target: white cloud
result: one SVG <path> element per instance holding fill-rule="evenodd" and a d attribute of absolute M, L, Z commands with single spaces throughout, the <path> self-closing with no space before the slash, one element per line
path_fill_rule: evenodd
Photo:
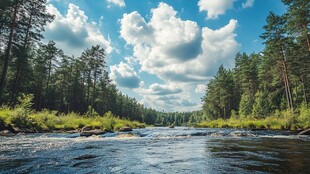
<path fill-rule="evenodd" d="M 150 107 L 160 111 L 160 110 L 164 110 L 169 112 L 174 111 L 184 111 L 199 110 L 200 108 L 200 104 L 192 100 L 191 96 L 183 93 L 179 93 L 175 94 L 157 95 L 152 94 L 146 95 L 148 94 L 144 94 L 143 98 L 141 101 L 146 107 Z"/>
<path fill-rule="evenodd" d="M 204 84 L 198 84 L 195 90 L 196 93 L 199 93 L 204 94 L 206 91 L 206 85 Z"/>
<path fill-rule="evenodd" d="M 158 8 L 152 10 L 152 16 L 150 22 L 147 23 L 138 12 L 133 12 L 129 14 L 125 14 L 120 21 L 121 25 L 121 37 L 125 39 L 126 43 L 133 46 L 134 57 L 139 60 L 142 70 L 156 75 L 166 82 L 182 82 L 186 83 L 197 82 L 206 82 L 214 73 L 221 64 L 232 67 L 233 62 L 233 58 L 238 50 L 239 45 L 235 39 L 235 30 L 237 26 L 237 20 L 232 20 L 225 26 L 217 30 L 213 30 L 206 27 L 201 29 L 194 21 L 184 21 L 176 16 L 176 11 L 171 7 L 164 3 L 160 3 Z"/>
<path fill-rule="evenodd" d="M 109 40 L 105 39 L 98 27 L 97 23 L 92 21 L 88 23 L 88 18 L 83 11 L 79 9 L 79 7 L 75 5 L 70 3 L 68 7 L 67 14 L 63 15 L 51 4 L 47 4 L 47 11 L 55 16 L 55 20 L 51 23 L 47 25 L 46 30 L 44 34 L 46 40 L 54 40 L 57 44 L 58 47 L 63 49 L 66 54 L 79 56 L 83 51 L 84 49 L 89 48 L 93 45 L 97 45 L 97 44 L 101 46 L 105 49 L 108 54 L 112 51 L 112 48 Z"/>
<path fill-rule="evenodd" d="M 200 12 L 205 11 L 207 12 L 207 19 L 214 19 L 218 18 L 219 15 L 225 14 L 226 10 L 231 9 L 233 6 L 234 0 L 199 0 L 198 4 Z"/>
<path fill-rule="evenodd" d="M 164 3 L 160 3 L 157 8 L 152 9 L 152 16 L 148 22 L 137 12 L 133 12 L 129 14 L 124 14 L 120 21 L 121 27 L 120 34 L 127 44 L 133 46 L 133 57 L 141 65 L 141 70 L 155 75 L 164 81 L 164 85 L 177 88 L 183 89 L 181 93 L 176 93 L 177 97 L 175 106 L 181 108 L 182 104 L 189 103 L 191 96 L 197 88 L 197 85 L 205 83 L 214 75 L 218 68 L 222 64 L 226 67 L 232 67 L 234 62 L 234 56 L 239 50 L 240 45 L 235 39 L 236 36 L 235 31 L 237 27 L 237 20 L 231 19 L 228 24 L 221 28 L 214 30 L 207 27 L 200 28 L 196 22 L 184 20 L 177 16 L 177 12 L 170 6 Z M 159 99 L 163 95 L 158 94 L 156 95 L 145 95 L 143 101 L 148 103 L 153 106 L 161 106 L 165 108 L 169 108 L 169 106 L 162 105 L 165 101 Z M 151 85 L 146 91 L 152 91 L 154 87 Z M 198 103 L 195 107 L 186 108 L 192 110 L 199 105 Z"/>
<path fill-rule="evenodd" d="M 151 85 L 150 84 L 149 90 L 145 91 L 144 94 L 155 95 L 161 95 L 159 96 L 166 95 L 177 94 L 182 92 L 182 89 L 177 87 L 178 86 L 172 85 L 174 84 L 167 85 L 155 83 Z"/>
<path fill-rule="evenodd" d="M 126 5 L 124 1 L 125 0 L 107 0 L 108 2 L 116 5 L 120 7 L 125 7 Z"/>
<path fill-rule="evenodd" d="M 248 8 L 253 7 L 254 1 L 255 0 L 246 0 L 246 2 L 244 3 L 242 3 L 242 8 Z"/>
<path fill-rule="evenodd" d="M 140 77 L 138 75 L 131 66 L 123 62 L 119 62 L 121 63 L 117 65 L 110 66 L 110 70 L 111 72 L 110 74 L 111 78 L 118 86 L 128 88 L 137 88 L 141 86 L 142 84 Z"/>

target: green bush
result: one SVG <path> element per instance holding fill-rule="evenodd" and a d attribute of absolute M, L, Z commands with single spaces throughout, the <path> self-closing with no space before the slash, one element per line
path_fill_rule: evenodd
<path fill-rule="evenodd" d="M 298 118 L 297 119 L 300 127 L 307 128 L 309 128 L 310 126 L 310 107 L 307 107 L 307 105 L 303 103 L 301 106 L 300 110 L 300 114 Z"/>

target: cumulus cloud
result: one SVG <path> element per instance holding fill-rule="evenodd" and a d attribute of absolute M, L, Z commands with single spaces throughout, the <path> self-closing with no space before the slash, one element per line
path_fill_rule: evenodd
<path fill-rule="evenodd" d="M 182 92 L 182 89 L 179 88 L 175 86 L 171 85 L 167 85 L 155 83 L 151 85 L 150 86 L 149 90 L 147 90 L 147 94 L 156 95 L 166 95 L 177 94 Z"/>
<path fill-rule="evenodd" d="M 156 95 L 145 95 L 141 102 L 144 103 L 145 106 L 153 108 L 157 110 L 164 110 L 169 112 L 172 111 L 185 111 L 196 110 L 200 109 L 200 104 L 194 101 L 188 96 L 181 94 L 183 95 L 178 95 L 172 94 L 174 95 L 166 95 L 162 96 Z"/>
<path fill-rule="evenodd" d="M 125 7 L 126 5 L 124 1 L 125 0 L 107 0 L 107 2 L 114 4 L 120 7 Z"/>
<path fill-rule="evenodd" d="M 142 84 L 140 77 L 138 75 L 131 66 L 123 62 L 119 62 L 121 63 L 117 65 L 110 66 L 110 69 L 111 73 L 110 74 L 111 78 L 118 86 L 128 88 L 137 88 L 141 86 Z"/>
<path fill-rule="evenodd" d="M 246 0 L 246 2 L 244 3 L 242 3 L 242 8 L 249 8 L 253 6 L 254 2 L 254 0 Z"/>
<path fill-rule="evenodd" d="M 63 15 L 51 4 L 47 4 L 47 11 L 55 16 L 55 20 L 51 23 L 47 25 L 46 30 L 44 34 L 46 40 L 53 40 L 57 43 L 58 47 L 62 48 L 66 54 L 73 55 L 80 55 L 83 50 L 92 46 L 93 45 L 100 45 L 105 49 L 108 54 L 112 51 L 112 48 L 109 40 L 105 39 L 98 27 L 97 23 L 92 21 L 88 22 L 88 18 L 85 14 L 84 11 L 80 10 L 78 6 L 70 3 L 68 7 L 67 14 Z"/>
<path fill-rule="evenodd" d="M 137 12 L 133 12 L 128 14 L 124 14 L 120 22 L 121 25 L 120 34 L 127 44 L 133 46 L 133 55 L 132 59 L 141 66 L 141 70 L 155 75 L 165 82 L 162 84 L 152 84 L 147 89 L 139 88 L 139 92 L 144 90 L 142 102 L 152 107 L 161 109 L 160 107 L 176 110 L 187 110 L 199 109 L 200 103 L 192 102 L 191 98 L 194 91 L 201 94 L 203 86 L 198 84 L 205 84 L 209 79 L 213 77 L 219 66 L 223 64 L 226 67 L 232 67 L 234 62 L 234 55 L 238 52 L 240 45 L 235 39 L 236 36 L 235 31 L 238 25 L 237 20 L 231 19 L 228 24 L 219 29 L 213 30 L 207 27 L 200 28 L 196 22 L 188 20 L 182 20 L 174 9 L 170 6 L 164 3 L 160 3 L 157 8 L 151 9 L 151 18 L 147 21 Z"/>
<path fill-rule="evenodd" d="M 234 0 L 199 0 L 198 4 L 199 10 L 200 12 L 205 11 L 207 12 L 207 19 L 217 19 L 219 15 L 225 14 L 226 10 L 231 9 L 233 6 Z"/>
<path fill-rule="evenodd" d="M 124 14 L 120 21 L 121 25 L 120 35 L 128 44 L 133 46 L 134 56 L 139 62 L 141 66 L 141 70 L 154 74 L 166 82 L 182 82 L 186 83 L 197 82 L 206 82 L 214 73 L 221 64 L 231 66 L 233 62 L 233 57 L 238 50 L 239 45 L 235 39 L 235 30 L 237 26 L 237 20 L 232 20 L 225 26 L 217 30 L 213 30 L 206 27 L 201 29 L 195 22 L 187 20 L 185 21 L 178 17 L 176 11 L 170 6 L 164 3 L 160 3 L 158 7 L 152 10 L 152 16 L 149 22 L 145 21 L 138 12 L 133 12 L 129 14 Z"/>

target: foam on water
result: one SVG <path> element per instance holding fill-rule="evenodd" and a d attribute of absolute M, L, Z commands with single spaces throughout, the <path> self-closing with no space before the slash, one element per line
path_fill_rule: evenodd
<path fill-rule="evenodd" d="M 156 128 L 136 129 L 129 133 L 109 133 L 98 136 L 84 137 L 79 137 L 79 134 L 30 134 L 18 135 L 10 137 L 0 137 L 0 173 L 254 173 L 307 173 L 310 169 L 309 165 L 310 161 L 310 141 L 309 136 L 298 136 L 286 131 L 257 131 L 226 129 L 200 129 L 176 127 L 175 129 L 161 128 Z"/>

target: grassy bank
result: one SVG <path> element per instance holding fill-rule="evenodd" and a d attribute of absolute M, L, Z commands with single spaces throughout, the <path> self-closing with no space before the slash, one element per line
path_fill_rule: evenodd
<path fill-rule="evenodd" d="M 277 112 L 272 116 L 267 117 L 265 118 L 261 118 L 259 119 L 251 117 L 243 118 L 232 117 L 232 118 L 226 120 L 222 119 L 213 120 L 209 121 L 204 121 L 200 123 L 195 125 L 196 127 L 219 128 L 248 128 L 271 129 L 280 129 L 295 130 L 300 128 L 301 129 L 305 129 L 310 127 L 310 109 L 308 108 L 301 108 L 299 112 L 294 114 L 288 111 L 285 111 Z"/>
<path fill-rule="evenodd" d="M 129 126 L 133 128 L 141 128 L 145 127 L 145 124 L 134 121 L 123 120 L 118 118 L 109 112 L 102 116 L 97 116 L 89 117 L 85 115 L 80 115 L 75 113 L 63 114 L 57 116 L 55 111 L 50 111 L 46 110 L 39 112 L 32 111 L 28 112 L 20 108 L 16 108 L 12 109 L 7 107 L 2 107 L 0 110 L 0 123 L 2 122 L 5 126 L 11 125 L 12 127 L 25 128 L 40 131 L 67 130 L 75 130 L 80 129 L 85 126 L 90 126 L 95 129 L 110 130 L 117 130 L 122 127 Z"/>
<path fill-rule="evenodd" d="M 123 120 L 118 118 L 110 112 L 107 113 L 103 116 L 94 116 L 80 115 L 76 113 L 63 114 L 57 115 L 55 111 L 50 111 L 46 110 L 38 112 L 34 111 L 25 106 L 20 105 L 16 108 L 2 107 L 0 109 L 0 124 L 3 127 L 10 127 L 24 129 L 28 129 L 37 131 L 42 132 L 47 132 L 57 130 L 64 130 L 62 131 L 71 130 L 79 130 L 85 126 L 89 126 L 94 129 L 98 129 L 107 130 L 111 131 L 120 129 L 122 127 L 129 126 L 133 128 L 142 128 L 146 126 L 145 124 L 134 121 Z"/>

